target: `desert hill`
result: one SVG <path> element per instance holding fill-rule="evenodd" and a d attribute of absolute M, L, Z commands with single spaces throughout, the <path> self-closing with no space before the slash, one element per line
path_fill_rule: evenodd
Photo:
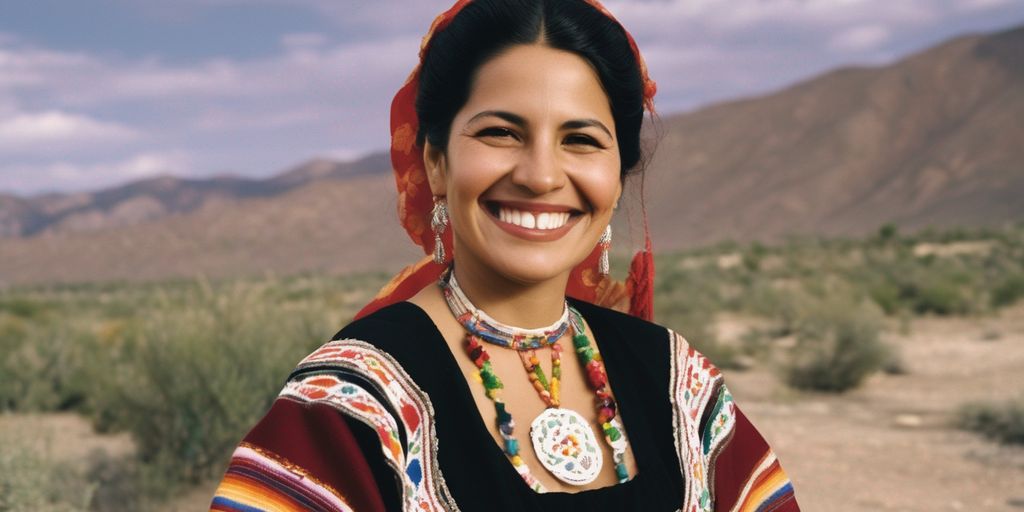
<path fill-rule="evenodd" d="M 267 179 L 254 179 L 231 176 L 221 176 L 205 179 L 180 178 L 168 175 L 154 177 L 98 191 L 69 194 L 46 194 L 26 199 L 8 194 L 0 194 L 0 237 L 30 237 L 35 235 L 84 231 L 97 231 L 154 221 L 171 215 L 189 213 L 213 202 L 234 201 L 255 198 L 277 197 L 313 181 L 346 179 L 372 174 L 384 174 L 391 167 L 385 153 L 375 153 L 350 162 L 338 162 L 320 158 L 311 160 Z"/>
<path fill-rule="evenodd" d="M 662 136 L 644 179 L 646 202 L 657 251 L 691 247 L 726 239 L 770 241 L 791 234 L 857 235 L 891 222 L 909 230 L 926 226 L 977 226 L 1024 220 L 1024 26 L 994 34 L 960 37 L 883 67 L 842 68 L 768 95 L 718 104 L 687 113 L 666 116 L 654 127 Z M 90 193 L 25 198 L 0 195 L 0 284 L 121 279 L 152 279 L 199 274 L 221 276 L 276 272 L 394 269 L 419 255 L 396 224 L 394 190 L 386 157 L 382 152 L 354 162 L 312 161 L 265 180 L 221 177 L 202 181 L 163 177 Z M 618 223 L 617 248 L 629 247 L 628 224 L 637 225 L 639 214 L 635 191 Z"/>
<path fill-rule="evenodd" d="M 882 68 L 844 68 L 771 95 L 723 104 L 663 120 L 664 139 L 659 143 L 646 188 L 653 230 L 662 247 L 692 246 L 722 239 L 768 239 L 790 233 L 860 234 L 889 221 L 904 227 L 985 225 L 1024 218 L 1024 26 L 994 35 L 959 38 Z"/>

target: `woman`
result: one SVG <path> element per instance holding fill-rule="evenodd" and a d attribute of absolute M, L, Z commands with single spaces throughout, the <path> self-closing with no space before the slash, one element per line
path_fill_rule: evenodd
<path fill-rule="evenodd" d="M 421 64 L 396 96 L 392 108 L 392 150 L 403 226 L 430 256 L 402 272 L 332 341 L 301 361 L 267 415 L 239 445 L 210 509 L 217 510 L 798 510 L 789 481 L 766 443 L 734 404 L 717 370 L 679 335 L 650 322 L 651 248 L 635 257 L 626 284 L 613 282 L 607 275 L 608 226 L 622 192 L 622 182 L 640 162 L 640 127 L 655 90 L 631 38 L 595 0 L 462 0 L 435 21 L 421 48 Z M 591 303 L 630 308 L 632 317 Z"/>

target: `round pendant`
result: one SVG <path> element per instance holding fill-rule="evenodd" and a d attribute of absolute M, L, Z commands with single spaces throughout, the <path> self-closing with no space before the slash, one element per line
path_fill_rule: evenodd
<path fill-rule="evenodd" d="M 531 424 L 530 434 L 534 450 L 541 464 L 552 474 L 561 481 L 570 485 L 585 485 L 595 480 L 601 470 L 603 459 L 602 451 L 593 430 L 588 421 L 577 412 L 562 408 L 548 408 L 535 418 Z"/>

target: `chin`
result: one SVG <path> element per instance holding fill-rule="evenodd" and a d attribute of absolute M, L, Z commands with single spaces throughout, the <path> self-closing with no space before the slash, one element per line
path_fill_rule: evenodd
<path fill-rule="evenodd" d="M 540 253 L 528 255 L 521 254 L 510 258 L 503 258 L 501 262 L 496 262 L 495 269 L 509 280 L 522 283 L 538 283 L 559 278 L 568 274 L 579 262 L 566 260 L 564 255 L 553 256 L 549 254 Z"/>

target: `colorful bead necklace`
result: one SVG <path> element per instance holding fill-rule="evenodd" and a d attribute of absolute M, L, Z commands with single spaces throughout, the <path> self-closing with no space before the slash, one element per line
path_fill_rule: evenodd
<path fill-rule="evenodd" d="M 560 319 L 550 326 L 533 329 L 524 329 L 506 325 L 492 318 L 484 312 L 474 307 L 464 294 L 455 277 L 453 272 L 450 268 L 441 278 L 441 286 L 448 304 L 457 320 L 468 330 L 484 340 L 497 345 L 518 350 L 542 348 L 553 344 L 565 334 L 569 327 L 569 309 L 566 301 Z"/>
<path fill-rule="evenodd" d="M 488 333 L 502 332 L 506 337 L 492 343 L 520 350 L 520 358 L 534 388 L 547 407 L 531 424 L 531 439 L 538 460 L 558 479 L 571 485 L 586 485 L 597 477 L 603 463 L 603 456 L 588 421 L 577 412 L 560 407 L 561 349 L 558 339 L 545 337 L 546 345 L 551 347 L 551 377 L 549 381 L 542 369 L 534 346 L 525 342 L 524 330 L 499 323 L 501 330 L 487 329 Z M 499 393 L 503 387 L 490 362 L 490 358 L 481 341 L 491 341 L 477 332 L 479 322 L 462 320 L 467 318 L 484 318 L 493 321 L 466 299 L 454 277 L 454 272 L 450 268 L 439 282 L 449 306 L 468 332 L 465 347 L 468 355 L 478 369 L 478 380 L 483 384 L 487 396 L 495 405 L 497 426 L 503 441 L 503 449 L 517 471 L 530 487 L 537 492 L 545 492 L 544 487 L 532 474 L 519 454 L 518 440 L 514 437 L 515 423 Z M 628 444 L 616 415 L 617 407 L 607 387 L 607 377 L 600 355 L 587 337 L 585 325 L 580 313 L 566 304 L 570 319 L 567 323 L 573 330 L 573 345 L 578 358 L 587 375 L 588 382 L 595 393 L 598 418 L 606 442 L 612 449 L 616 475 L 620 483 L 627 481 L 629 476 L 624 460 Z"/>

